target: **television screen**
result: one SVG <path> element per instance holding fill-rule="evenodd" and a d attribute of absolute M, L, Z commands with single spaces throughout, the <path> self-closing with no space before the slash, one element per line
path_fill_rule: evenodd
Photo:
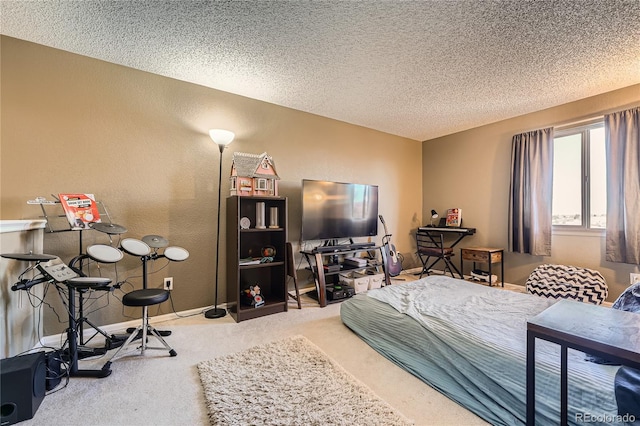
<path fill-rule="evenodd" d="M 304 241 L 376 236 L 378 231 L 378 187 L 373 185 L 308 180 L 302 180 L 302 240 Z"/>

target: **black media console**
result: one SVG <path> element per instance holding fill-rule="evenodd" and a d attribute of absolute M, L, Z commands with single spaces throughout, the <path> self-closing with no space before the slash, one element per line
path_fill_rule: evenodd
<path fill-rule="evenodd" d="M 308 251 L 301 251 L 307 261 L 315 279 L 317 284 L 318 302 L 322 308 L 332 301 L 336 301 L 343 300 L 343 298 L 334 298 L 328 301 L 328 288 L 335 288 L 334 283 L 327 283 L 327 276 L 338 281 L 338 275 L 342 273 L 360 271 L 358 270 L 375 271 L 384 273 L 384 284 L 389 286 L 390 282 L 388 272 L 383 266 L 382 261 L 378 260 L 378 253 L 382 259 L 382 247 L 374 245 L 376 243 L 351 243 L 346 245 L 329 245 L 317 247 Z M 345 256 L 350 255 L 352 256 L 363 252 L 368 252 L 369 256 L 373 258 L 371 262 L 367 262 L 367 266 L 353 266 L 341 261 Z"/>

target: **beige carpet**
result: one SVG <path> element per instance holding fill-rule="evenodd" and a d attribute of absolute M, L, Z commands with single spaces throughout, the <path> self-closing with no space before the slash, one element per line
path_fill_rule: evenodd
<path fill-rule="evenodd" d="M 215 426 L 250 425 L 355 425 L 404 426 L 412 424 L 331 359 L 315 345 L 303 336 L 296 336 L 254 347 L 244 351 L 224 356 L 197 364 L 203 386 L 211 424 Z"/>
<path fill-rule="evenodd" d="M 388 404 L 418 425 L 487 425 L 482 419 L 453 402 L 377 353 L 342 324 L 339 315 L 340 303 L 320 308 L 316 302 L 306 297 L 302 310 L 297 309 L 294 302 L 289 303 L 289 311 L 239 323 L 235 323 L 229 315 L 219 319 L 207 319 L 201 314 L 185 318 L 178 318 L 162 323 L 158 328 L 174 332 L 166 340 L 179 354 L 175 357 L 169 357 L 167 351 L 149 351 L 146 356 L 132 356 L 119 359 L 112 364 L 112 375 L 104 379 L 72 378 L 67 386 L 45 397 L 33 419 L 20 423 L 21 426 L 63 425 L 67 426 L 82 425 L 209 425 L 205 398 L 197 369 L 199 363 L 293 336 L 302 335 L 312 342 L 349 373 L 363 383 Z M 91 361 L 85 360 L 80 363 L 80 368 L 99 368 L 107 361 L 103 358 Z"/>

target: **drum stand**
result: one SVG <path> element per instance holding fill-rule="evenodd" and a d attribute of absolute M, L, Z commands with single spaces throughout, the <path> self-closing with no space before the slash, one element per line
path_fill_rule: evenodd
<path fill-rule="evenodd" d="M 82 359 L 90 357 L 104 355 L 108 350 L 116 348 L 123 344 L 128 336 L 109 335 L 88 319 L 84 314 L 84 296 L 87 291 L 95 290 L 106 291 L 111 291 L 112 287 L 96 286 L 87 285 L 78 287 L 70 285 L 66 283 L 69 293 L 68 307 L 69 313 L 69 333 L 74 332 L 73 344 L 75 355 L 78 359 Z M 83 260 L 90 256 L 82 254 L 72 259 L 69 263 L 69 267 L 83 277 Z M 86 345 L 99 334 L 105 337 L 105 343 L 103 347 L 86 347 Z M 84 335 L 84 325 L 86 322 L 95 332 L 91 337 L 85 340 Z M 78 317 L 75 316 L 75 296 L 76 290 L 78 299 Z M 75 267 L 79 261 L 79 268 Z M 69 341 L 71 346 L 71 338 Z"/>
<path fill-rule="evenodd" d="M 59 281 L 56 285 L 64 284 L 68 290 L 68 306 L 69 326 L 67 330 L 69 366 L 68 370 L 70 376 L 104 378 L 111 373 L 111 369 L 93 370 L 80 370 L 78 366 L 78 359 L 105 354 L 107 350 L 121 346 L 127 337 L 120 338 L 114 335 L 110 336 L 90 321 L 84 315 L 83 305 L 84 301 L 84 293 L 90 290 L 99 290 L 110 291 L 111 287 L 105 285 L 105 281 L 99 278 L 81 277 L 74 284 L 73 279 L 65 281 Z M 48 201 L 42 197 L 27 202 L 27 204 L 41 205 L 42 217 L 46 220 L 47 228 L 46 232 L 55 233 L 79 230 L 79 255 L 70 262 L 69 267 L 82 276 L 83 260 L 89 256 L 83 253 L 83 231 L 88 229 L 75 229 L 68 223 L 66 215 L 48 211 L 49 208 L 57 209 L 58 212 L 61 207 L 61 201 L 54 195 L 55 201 Z M 127 232 L 126 228 L 111 222 L 110 215 L 101 201 L 96 202 L 107 222 L 97 222 L 89 224 L 91 229 L 108 234 L 111 241 L 111 234 L 121 234 Z M 88 350 L 78 348 L 78 343 L 82 346 L 92 340 L 100 332 L 106 339 L 104 348 L 92 348 Z M 97 332 L 85 342 L 83 324 L 86 323 Z M 76 291 L 78 291 L 78 316 L 76 316 Z M 73 263 L 80 261 L 80 270 L 74 268 Z M 78 332 L 80 337 L 78 342 Z"/>
<path fill-rule="evenodd" d="M 81 358 L 103 354 L 107 351 L 118 347 L 122 345 L 126 339 L 126 336 L 109 335 L 84 316 L 83 307 L 84 303 L 84 293 L 88 290 L 84 289 L 78 289 L 78 322 L 79 343 L 81 347 L 86 345 L 99 334 L 105 337 L 105 346 L 101 348 L 92 348 L 89 350 L 86 349 L 81 352 Z M 95 332 L 91 337 L 86 340 L 84 338 L 84 323 L 88 324 Z M 101 290 L 111 291 L 111 287 L 106 289 L 98 289 Z M 82 355 L 86 351 L 88 355 L 82 356 Z"/>
<path fill-rule="evenodd" d="M 110 369 L 91 370 L 78 369 L 78 360 L 88 356 L 103 355 L 107 351 L 105 350 L 88 355 L 86 351 L 81 352 L 78 348 L 78 344 L 77 333 L 83 321 L 87 321 L 93 327 L 97 330 L 100 330 L 94 326 L 85 318 L 80 314 L 79 318 L 75 316 L 75 308 L 76 288 L 68 282 L 64 282 L 68 290 L 68 304 L 69 326 L 67 330 L 68 347 L 69 363 L 68 372 L 71 377 L 84 377 L 103 378 L 108 376 L 112 373 Z M 81 298 L 78 303 L 83 303 Z M 80 334 L 81 338 L 82 341 L 82 334 Z"/>

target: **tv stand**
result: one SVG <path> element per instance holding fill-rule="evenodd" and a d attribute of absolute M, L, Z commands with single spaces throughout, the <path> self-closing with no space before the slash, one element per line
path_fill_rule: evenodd
<path fill-rule="evenodd" d="M 323 247 L 331 247 L 340 246 L 343 244 L 340 244 L 338 239 L 330 239 L 328 240 L 324 240 L 322 246 Z M 351 238 L 349 238 L 349 244 L 353 244 L 353 239 Z"/>
<path fill-rule="evenodd" d="M 382 259 L 382 246 L 377 246 L 373 243 L 355 243 L 351 242 L 350 244 L 329 246 L 320 246 L 313 249 L 314 250 L 301 251 L 307 262 L 317 284 L 318 300 L 320 307 L 324 307 L 328 304 L 327 297 L 327 287 L 333 286 L 333 282 L 327 283 L 328 278 L 337 280 L 339 274 L 355 271 L 365 270 L 370 271 L 383 272 L 385 285 L 390 285 L 390 278 L 387 271 L 383 266 L 383 262 L 379 260 L 377 254 L 380 253 L 380 259 Z M 354 255 L 363 252 L 368 252 L 371 258 L 378 260 L 373 264 L 361 267 L 355 266 L 350 266 L 339 262 L 339 259 L 347 255 Z M 325 271 L 325 258 L 331 258 L 331 261 L 326 264 L 331 265 L 336 265 L 336 259 L 338 259 L 339 268 L 328 268 Z"/>
<path fill-rule="evenodd" d="M 377 250 L 380 248 L 375 246 L 375 243 L 354 243 L 352 242 L 348 244 L 327 245 L 319 246 L 312 250 L 313 252 L 328 253 L 339 253 L 344 251 L 355 250 L 365 251 L 372 250 Z"/>

